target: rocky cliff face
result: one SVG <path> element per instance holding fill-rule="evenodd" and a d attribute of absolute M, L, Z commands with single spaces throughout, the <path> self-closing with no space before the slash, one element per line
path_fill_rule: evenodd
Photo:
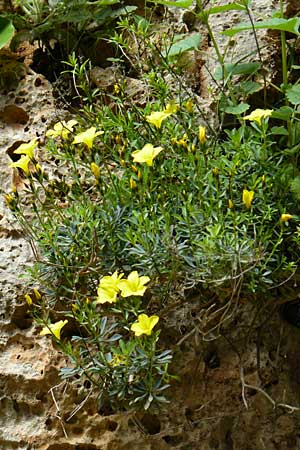
<path fill-rule="evenodd" d="M 26 291 L 25 282 L 20 276 L 33 258 L 29 243 L 1 200 L 0 225 L 0 450 L 165 450 L 169 449 L 230 450 L 295 450 L 300 448 L 299 418 L 300 392 L 300 356 L 298 350 L 300 342 L 300 331 L 284 322 L 272 310 L 274 302 L 280 301 L 280 297 L 265 300 L 255 322 L 256 310 L 249 299 L 244 299 L 243 316 L 230 326 L 218 340 L 204 341 L 197 333 L 197 319 L 199 312 L 199 298 L 191 299 L 192 309 L 182 309 L 171 315 L 165 330 L 166 336 L 175 353 L 174 371 L 181 377 L 170 390 L 170 405 L 163 411 L 132 414 L 126 413 L 113 414 L 110 410 L 98 410 L 96 394 L 90 392 L 89 386 L 62 382 L 58 376 L 59 368 L 66 363 L 64 358 L 47 337 L 40 337 L 28 314 L 24 295 Z M 43 135 L 47 122 L 56 115 L 51 85 L 44 77 L 33 72 L 6 50 L 0 54 L 0 63 L 3 72 L 11 71 L 0 100 L 0 184 L 4 191 L 9 190 L 13 175 L 8 167 L 12 145 Z M 193 76 L 201 81 L 199 95 L 207 95 L 209 82 L 207 67 L 212 71 L 212 49 L 207 41 L 201 59 L 193 65 Z M 267 34 L 259 33 L 263 42 L 268 42 L 269 72 L 276 77 L 276 60 L 279 51 L 275 44 L 271 45 Z M 268 15 L 278 2 L 268 0 L 255 0 L 252 7 L 262 17 Z M 227 17 L 215 15 L 212 26 L 217 31 L 229 26 L 238 19 L 233 11 Z M 249 34 L 236 38 L 235 51 L 241 56 L 254 50 L 249 45 Z M 299 6 L 297 0 L 286 2 L 289 11 L 296 13 Z M 283 291 L 277 294 L 297 298 L 296 288 L 292 287 L 289 292 Z"/>

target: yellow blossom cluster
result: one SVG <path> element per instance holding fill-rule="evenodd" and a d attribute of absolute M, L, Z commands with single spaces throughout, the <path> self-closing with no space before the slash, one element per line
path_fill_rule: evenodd
<path fill-rule="evenodd" d="M 105 276 L 101 278 L 97 292 L 98 296 L 97 303 L 112 303 L 116 302 L 118 294 L 120 293 L 121 297 L 125 298 L 131 296 L 143 296 L 146 290 L 147 286 L 145 286 L 150 280 L 150 278 L 146 276 L 139 276 L 137 271 L 131 272 L 126 279 L 123 278 L 124 274 L 122 273 L 118 274 L 117 270 L 110 276 Z"/>
<path fill-rule="evenodd" d="M 30 141 L 31 142 L 21 144 L 15 151 L 14 149 L 14 154 L 20 154 L 21 158 L 17 161 L 14 162 L 10 164 L 10 167 L 17 168 L 19 168 L 23 170 L 24 174 L 28 176 L 30 173 L 29 165 L 35 158 L 34 151 L 36 148 L 38 144 L 38 139 L 34 139 Z"/>

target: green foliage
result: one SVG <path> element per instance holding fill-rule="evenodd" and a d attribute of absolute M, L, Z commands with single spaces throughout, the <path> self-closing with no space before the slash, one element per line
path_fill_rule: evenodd
<path fill-rule="evenodd" d="M 15 31 L 15 29 L 11 21 L 7 19 L 4 17 L 0 16 L 0 49 L 6 45 L 13 36 Z"/>
<path fill-rule="evenodd" d="M 19 0 L 19 4 L 23 11 L 23 15 L 12 14 L 11 17 L 16 27 L 17 31 L 11 45 L 14 50 L 23 40 L 40 41 L 48 52 L 56 61 L 58 56 L 61 59 L 67 59 L 68 55 L 73 51 L 80 52 L 84 55 L 94 56 L 98 50 L 99 40 L 109 37 L 112 33 L 116 19 L 129 14 L 136 9 L 136 6 L 130 5 L 122 7 L 118 0 L 106 0 L 94 2 L 88 2 L 85 0 L 68 0 L 49 2 L 45 2 L 41 0 Z M 55 51 L 52 50 L 55 45 Z"/>
<path fill-rule="evenodd" d="M 300 103 L 300 86 L 298 85 L 293 85 L 286 90 L 286 96 L 289 102 L 293 105 L 299 105 Z"/>
<path fill-rule="evenodd" d="M 275 18 L 265 21 L 261 21 L 253 24 L 251 23 L 241 23 L 236 27 L 228 29 L 221 33 L 225 35 L 231 37 L 243 31 L 247 31 L 255 29 L 255 30 L 260 29 L 267 29 L 288 32 L 299 35 L 300 18 L 293 18 L 289 19 L 281 18 Z"/>
<path fill-rule="evenodd" d="M 196 49 L 198 49 L 198 47 L 202 38 L 201 34 L 199 33 L 190 36 L 184 37 L 186 35 L 179 35 L 174 43 L 170 46 L 169 50 L 165 53 L 166 56 L 171 57 L 177 56 L 182 54 L 184 52 Z"/>
<path fill-rule="evenodd" d="M 155 42 L 151 21 L 143 17 L 126 15 L 132 8 L 111 9 L 111 2 L 97 3 L 85 11 L 82 1 L 56 3 L 50 16 L 44 9 L 49 7 L 31 0 L 23 5 L 25 13 L 33 15 L 30 30 L 42 39 L 55 36 L 56 42 L 71 40 L 54 33 L 72 33 L 71 42 L 76 48 L 78 36 L 87 28 L 98 40 L 98 25 L 105 26 L 123 13 L 109 39 L 120 51 L 119 65 L 127 63 L 141 77 L 145 87 L 145 98 L 135 103 L 127 93 L 125 80 L 118 81 L 103 102 L 96 102 L 101 96 L 99 89 L 91 90 L 88 75 L 92 66 L 89 59 L 82 63 L 74 51 L 66 60 L 67 71 L 72 73 L 76 93 L 81 102 L 81 115 L 74 120 L 56 123 L 47 133 L 40 166 L 34 152 L 37 142 L 32 140 L 20 159 L 11 165 L 27 179 L 22 194 L 14 188 L 4 199 L 34 244 L 37 260 L 31 271 L 31 280 L 43 286 L 43 298 L 27 299 L 37 323 L 44 326 L 42 334 L 52 334 L 60 348 L 69 358 L 71 366 L 62 370 L 63 378 L 88 380 L 98 389 L 101 406 L 109 404 L 118 409 L 158 406 L 166 402 L 163 392 L 168 388 L 171 377 L 168 371 L 172 353 L 159 340 L 165 329 L 152 331 L 163 311 L 168 310 L 174 298 L 182 297 L 192 289 L 194 294 L 213 288 L 216 297 L 225 305 L 238 299 L 240 293 L 262 294 L 292 278 L 299 264 L 299 246 L 300 182 L 298 158 L 300 145 L 299 106 L 299 85 L 289 84 L 287 60 L 283 64 L 282 85 L 275 87 L 281 98 L 278 107 L 252 110 L 249 96 L 257 92 L 266 81 L 261 74 L 264 65 L 259 51 L 259 63 L 242 59 L 226 61 L 228 46 L 222 54 L 209 23 L 209 15 L 232 10 L 245 12 L 251 18 L 250 2 L 246 0 L 208 9 L 200 8 L 198 15 L 207 29 L 220 66 L 213 76 L 216 86 L 216 109 L 222 134 L 210 123 L 182 80 L 182 71 L 178 63 L 182 54 L 198 48 L 202 36 L 169 35 L 165 33 Z M 285 51 L 285 31 L 298 35 L 299 18 L 285 19 L 282 13 L 280 18 L 240 25 L 223 33 L 230 38 L 240 31 L 264 28 L 280 31 Z M 121 287 L 126 275 L 136 278 L 135 292 L 127 294 Z M 66 321 L 52 322 L 58 316 L 68 317 L 70 330 L 61 340 L 60 332 Z M 226 113 L 234 116 L 234 127 L 228 129 L 222 125 Z M 156 3 L 187 8 L 189 1 Z M 146 331 L 136 332 L 143 317 L 147 323 Z M 26 215 L 27 206 L 32 204 L 32 218 Z M 150 281 L 145 297 L 143 285 Z M 177 88 L 165 81 L 171 77 Z"/>

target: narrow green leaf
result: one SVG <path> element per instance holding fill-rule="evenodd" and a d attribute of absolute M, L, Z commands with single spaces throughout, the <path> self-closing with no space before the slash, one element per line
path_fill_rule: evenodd
<path fill-rule="evenodd" d="M 296 105 L 300 104 L 300 85 L 295 85 L 290 88 L 286 90 L 286 96 L 290 103 L 294 105 Z"/>
<path fill-rule="evenodd" d="M 225 112 L 229 114 L 238 115 L 240 115 L 247 111 L 250 107 L 250 105 L 246 103 L 240 103 L 239 105 L 235 106 L 228 106 L 225 108 Z"/>
<path fill-rule="evenodd" d="M 300 18 L 296 17 L 291 19 L 275 18 L 265 21 L 258 22 L 254 24 L 254 29 L 268 29 L 289 32 L 294 34 L 299 35 Z M 251 22 L 247 23 L 242 23 L 236 27 L 223 31 L 221 34 L 231 37 L 240 32 L 245 31 L 252 30 L 253 28 Z"/>
<path fill-rule="evenodd" d="M 5 18 L 0 16 L 0 49 L 6 45 L 12 37 L 15 31 L 15 29 L 11 21 Z"/>
<path fill-rule="evenodd" d="M 236 10 L 245 10 L 246 8 L 245 6 L 237 3 L 230 3 L 230 4 L 222 6 L 213 7 L 211 8 L 207 11 L 209 15 L 214 14 L 220 13 L 225 11 Z"/>
<path fill-rule="evenodd" d="M 175 1 L 163 0 L 153 2 L 156 4 L 160 4 L 165 6 L 174 7 L 184 8 L 188 8 L 192 5 L 193 1 L 194 0 L 179 0 Z"/>
<path fill-rule="evenodd" d="M 120 0 L 99 0 L 96 2 L 87 2 L 87 5 L 91 5 L 93 6 L 97 5 L 102 6 L 107 6 L 112 5 L 120 2 L 118 1 Z"/>
<path fill-rule="evenodd" d="M 189 51 L 195 49 L 197 49 L 202 38 L 202 34 L 198 33 L 187 37 L 172 44 L 168 51 L 169 52 L 164 52 L 165 56 L 172 57 L 177 56 L 183 53 L 184 52 Z"/>

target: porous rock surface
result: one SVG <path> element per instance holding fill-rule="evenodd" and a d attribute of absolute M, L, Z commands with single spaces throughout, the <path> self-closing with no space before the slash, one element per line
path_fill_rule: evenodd
<path fill-rule="evenodd" d="M 219 450 L 300 450 L 299 420 L 300 384 L 299 330 L 282 321 L 277 314 L 272 314 L 272 302 L 266 302 L 255 322 L 256 310 L 249 299 L 241 299 L 243 312 L 226 330 L 225 334 L 215 341 L 209 334 L 204 341 L 197 331 L 201 314 L 201 298 L 189 299 L 189 305 L 171 313 L 163 325 L 163 336 L 167 344 L 174 349 L 174 364 L 172 370 L 181 377 L 170 389 L 170 405 L 160 412 L 142 412 L 135 415 L 124 413 L 114 414 L 110 411 L 98 410 L 96 399 L 87 386 L 71 385 L 60 380 L 58 373 L 66 360 L 52 344 L 50 337 L 40 337 L 28 314 L 24 295 L 26 291 L 25 282 L 20 276 L 32 259 L 30 246 L 1 199 L 0 212 L 0 450 L 166 450 L 170 449 Z M 12 73 L 20 75 L 0 98 L 0 184 L 3 191 L 9 191 L 13 174 L 8 165 L 11 161 L 8 151 L 14 143 L 26 141 L 43 135 L 46 125 L 56 114 L 50 85 L 44 77 L 21 65 Z M 214 30 L 222 29 L 237 20 L 234 12 L 224 16 L 215 16 Z M 277 2 L 255 0 L 253 6 L 260 14 L 268 15 Z M 236 52 L 249 51 L 248 38 L 238 38 Z M 203 64 L 199 69 L 199 78 L 205 79 Z M 212 62 L 211 48 L 208 44 L 206 51 Z M 296 288 L 291 288 L 289 295 L 296 297 Z M 241 388 L 243 381 L 252 387 Z M 294 8 L 296 2 L 290 2 L 290 9 Z"/>

